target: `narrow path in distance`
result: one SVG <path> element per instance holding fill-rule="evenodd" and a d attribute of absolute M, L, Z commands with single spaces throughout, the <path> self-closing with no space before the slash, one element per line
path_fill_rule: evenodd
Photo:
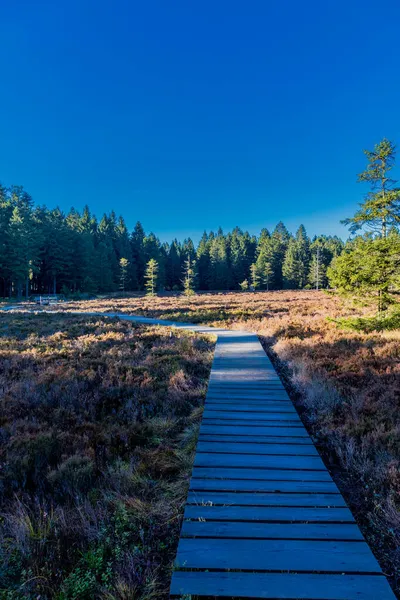
<path fill-rule="evenodd" d="M 301 421 L 280 379 L 255 334 L 112 313 L 79 313 L 96 316 L 114 316 L 135 322 L 172 326 L 218 336 L 187 501 L 170 592 L 172 598 L 211 597 L 229 598 L 327 600 L 389 600 L 395 597 L 375 558 Z"/>

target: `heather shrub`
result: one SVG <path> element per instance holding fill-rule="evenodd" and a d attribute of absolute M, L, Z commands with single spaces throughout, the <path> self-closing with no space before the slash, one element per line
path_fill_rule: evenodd
<path fill-rule="evenodd" d="M 213 342 L 210 338 L 153 327 L 140 326 L 115 319 L 77 316 L 0 314 L 0 460 L 0 599 L 63 600 L 124 597 L 138 599 L 167 598 L 171 567 L 175 555 L 193 455 L 193 436 L 186 437 L 186 430 L 197 431 L 212 358 Z"/>

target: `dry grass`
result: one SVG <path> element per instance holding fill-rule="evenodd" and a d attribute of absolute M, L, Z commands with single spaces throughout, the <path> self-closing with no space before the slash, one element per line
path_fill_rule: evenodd
<path fill-rule="evenodd" d="M 113 319 L 54 315 L 25 316 L 8 313 L 0 316 L 0 598 L 6 600 L 55 598 L 62 600 L 102 598 L 145 600 L 167 598 L 172 560 L 175 555 L 199 422 L 212 358 L 213 342 L 208 338 L 161 328 L 139 326 Z"/>
<path fill-rule="evenodd" d="M 152 299 L 135 297 L 77 303 L 68 306 L 68 310 L 108 310 L 164 318 L 243 328 L 257 332 L 287 383 L 317 443 L 357 516 L 362 528 L 394 587 L 399 591 L 400 577 L 400 429 L 400 330 L 364 333 L 340 328 L 327 318 L 347 318 L 370 315 L 368 309 L 353 306 L 323 292 L 278 292 L 202 294 L 191 298 L 169 296 Z"/>

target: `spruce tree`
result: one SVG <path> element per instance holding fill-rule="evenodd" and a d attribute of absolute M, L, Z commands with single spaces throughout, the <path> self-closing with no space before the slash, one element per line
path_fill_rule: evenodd
<path fill-rule="evenodd" d="M 270 262 L 265 262 L 261 274 L 262 281 L 267 290 L 268 291 L 273 280 L 273 271 L 272 266 Z"/>
<path fill-rule="evenodd" d="M 257 267 L 256 263 L 253 263 L 250 268 L 251 287 L 252 291 L 256 291 L 260 284 L 260 276 Z"/>
<path fill-rule="evenodd" d="M 182 282 L 185 296 L 190 296 L 195 294 L 194 287 L 194 282 L 196 275 L 195 267 L 195 263 L 191 257 L 189 253 L 184 264 L 183 274 L 184 276 Z"/>
<path fill-rule="evenodd" d="M 147 264 L 146 271 L 144 276 L 145 282 L 146 295 L 152 297 L 156 295 L 157 284 L 158 278 L 158 265 L 157 261 L 152 257 Z"/>

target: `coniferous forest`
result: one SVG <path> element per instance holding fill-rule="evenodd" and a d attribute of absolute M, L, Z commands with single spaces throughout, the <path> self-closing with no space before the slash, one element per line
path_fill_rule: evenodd
<path fill-rule="evenodd" d="M 34 204 L 32 197 L 20 186 L 0 187 L 0 297 L 26 297 L 38 293 L 59 293 L 71 295 L 140 290 L 144 290 L 146 266 L 152 258 L 158 265 L 157 286 L 159 291 L 181 291 L 184 287 L 184 269 L 187 261 L 194 265 L 194 285 L 199 290 L 282 289 L 323 288 L 327 286 L 326 272 L 333 258 L 341 253 L 344 244 L 338 237 L 321 235 L 310 240 L 302 224 L 293 236 L 281 221 L 272 232 L 264 228 L 258 237 L 236 228 L 226 234 L 220 229 L 216 232 L 204 233 L 196 247 L 191 238 L 164 244 L 152 233 L 146 233 L 139 221 L 133 231 L 129 231 L 122 216 L 117 217 L 113 210 L 98 220 L 86 205 L 81 213 L 72 208 L 67 215 L 58 208 L 52 209 Z"/>

